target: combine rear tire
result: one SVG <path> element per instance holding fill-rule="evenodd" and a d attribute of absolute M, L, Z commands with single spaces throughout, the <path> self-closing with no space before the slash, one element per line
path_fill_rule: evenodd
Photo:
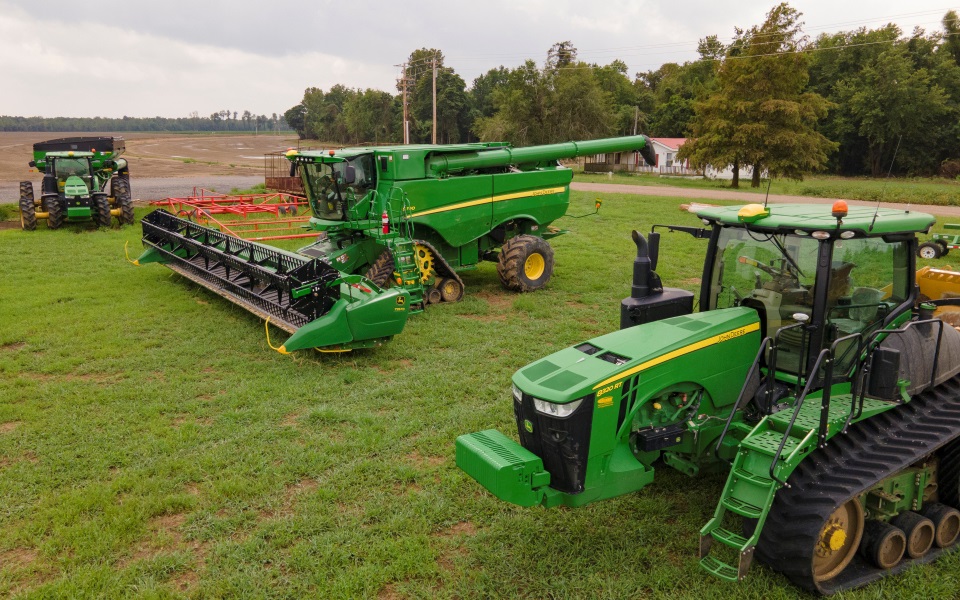
<path fill-rule="evenodd" d="M 392 277 L 395 269 L 392 253 L 388 250 L 384 250 L 367 271 L 365 276 L 377 285 L 381 287 L 386 287 L 392 281 Z"/>
<path fill-rule="evenodd" d="M 98 227 L 110 227 L 112 219 L 108 197 L 104 194 L 96 194 L 93 199 L 94 221 Z"/>
<path fill-rule="evenodd" d="M 20 189 L 19 206 L 21 226 L 24 231 L 32 231 L 36 229 L 36 208 L 33 193 L 32 182 L 20 182 Z"/>
<path fill-rule="evenodd" d="M 935 259 L 940 257 L 943 253 L 940 244 L 933 242 L 925 242 L 920 244 L 917 250 L 918 256 L 925 259 Z"/>
<path fill-rule="evenodd" d="M 42 205 L 48 214 L 47 225 L 48 229 L 59 229 L 63 224 L 66 218 L 63 205 L 60 202 L 58 196 L 45 196 L 42 201 Z"/>
<path fill-rule="evenodd" d="M 497 269 L 501 282 L 506 288 L 514 291 L 527 292 L 542 288 L 550 279 L 554 265 L 554 258 L 553 251 L 549 244 L 541 238 L 529 235 L 521 235 L 508 240 L 502 247 L 498 263 Z"/>
<path fill-rule="evenodd" d="M 130 190 L 129 183 L 126 179 L 119 177 L 114 177 L 111 183 L 111 188 L 116 204 L 120 207 L 121 213 L 119 218 L 121 225 L 133 225 L 135 222 L 134 209 Z"/>

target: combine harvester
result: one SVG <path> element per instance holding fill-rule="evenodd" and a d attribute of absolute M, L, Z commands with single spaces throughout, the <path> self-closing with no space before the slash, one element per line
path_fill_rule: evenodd
<path fill-rule="evenodd" d="M 312 348 L 335 352 L 379 345 L 402 330 L 410 312 L 419 312 L 428 304 L 459 301 L 464 292 L 459 272 L 475 268 L 481 260 L 497 261 L 499 277 L 506 288 L 524 293 L 544 286 L 551 277 L 554 260 L 548 240 L 565 232 L 551 226 L 568 211 L 571 170 L 557 164 L 559 159 L 611 152 L 637 151 L 651 164 L 656 160 L 647 136 L 628 137 L 521 148 L 495 143 L 358 148 L 335 151 L 288 151 L 292 177 L 299 172 L 313 215 L 307 227 L 319 234 L 317 242 L 294 253 L 240 239 L 158 210 L 143 218 L 144 251 L 137 263 L 159 262 L 293 334 L 279 350 L 283 352 Z"/>
<path fill-rule="evenodd" d="M 691 476 L 715 467 L 730 469 L 713 517 L 699 533 L 700 567 L 727 581 L 743 580 L 754 556 L 807 590 L 830 595 L 934 559 L 957 544 L 960 522 L 960 332 L 933 316 L 939 305 L 958 304 L 957 299 L 939 299 L 944 287 L 956 286 L 957 274 L 924 272 L 919 276 L 931 301 L 919 301 L 915 263 L 918 232 L 928 232 L 935 219 L 927 214 L 884 209 L 853 208 L 840 201 L 831 211 L 820 205 L 717 207 L 697 211 L 705 227 L 668 226 L 707 241 L 698 312 L 693 314 L 693 293 L 663 287 L 656 271 L 660 234 L 653 229 L 648 240 L 634 231 L 637 248 L 632 295 L 621 304 L 621 330 L 572 346 L 520 369 L 513 377 L 513 407 L 520 443 L 494 430 L 460 436 L 456 444 L 456 464 L 500 499 L 523 506 L 579 506 L 639 490 L 654 481 L 655 468 L 662 464 Z"/>
<path fill-rule="evenodd" d="M 110 227 L 113 216 L 117 218 L 121 225 L 134 223 L 134 210 L 130 190 L 127 161 L 119 157 L 126 150 L 123 138 L 105 137 L 73 137 L 34 143 L 33 150 L 34 159 L 28 164 L 43 173 L 40 197 L 36 199 L 32 182 L 20 182 L 19 210 L 22 230 L 35 231 L 38 220 L 45 220 L 49 229 L 58 229 L 66 222 L 93 222 L 100 227 Z"/>

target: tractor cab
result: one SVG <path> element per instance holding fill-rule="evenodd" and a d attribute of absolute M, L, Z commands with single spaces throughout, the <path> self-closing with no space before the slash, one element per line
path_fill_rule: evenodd
<path fill-rule="evenodd" d="M 376 187 L 376 173 L 373 154 L 369 151 L 358 153 L 348 151 L 339 153 L 306 152 L 298 153 L 294 151 L 287 156 L 292 161 L 291 172 L 299 171 L 313 213 L 312 224 L 321 230 L 348 221 L 354 221 L 369 218 L 372 194 Z"/>
<path fill-rule="evenodd" d="M 51 168 L 50 173 L 55 179 L 58 192 L 68 197 L 88 196 L 94 186 L 92 181 L 91 154 L 72 152 L 64 156 L 48 155 L 47 160 Z"/>
<path fill-rule="evenodd" d="M 701 289 L 701 310 L 747 307 L 755 310 L 760 318 L 761 337 L 778 336 L 777 370 L 803 377 L 820 351 L 839 339 L 859 333 L 865 337 L 910 311 L 916 300 L 914 280 L 915 234 L 932 226 L 931 216 L 884 209 L 860 208 L 848 209 L 845 203 L 838 203 L 832 211 L 824 207 L 822 216 L 811 215 L 809 206 L 746 207 L 709 209 L 697 213 L 706 224 L 713 225 Z M 847 353 L 842 350 L 837 358 L 838 368 L 852 364 L 857 343 L 850 343 Z M 896 232 L 885 224 L 896 218 Z"/>

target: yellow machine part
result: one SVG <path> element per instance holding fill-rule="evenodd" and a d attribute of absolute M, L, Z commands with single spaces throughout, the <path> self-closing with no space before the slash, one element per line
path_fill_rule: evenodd
<path fill-rule="evenodd" d="M 947 298 L 960 298 L 960 272 L 952 270 L 949 266 L 945 269 L 926 266 L 916 272 L 916 281 L 919 286 L 921 294 L 932 300 Z M 946 312 L 957 313 L 954 317 L 960 317 L 960 307 L 945 306 L 937 309 L 936 316 Z"/>

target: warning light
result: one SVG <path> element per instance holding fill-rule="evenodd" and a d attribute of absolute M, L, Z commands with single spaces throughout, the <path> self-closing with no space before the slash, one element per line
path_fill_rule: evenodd
<path fill-rule="evenodd" d="M 332 158 L 335 154 L 335 151 L 331 149 L 330 151 L 329 149 L 329 154 Z"/>
<path fill-rule="evenodd" d="M 833 204 L 832 209 L 832 216 L 838 219 L 842 219 L 843 217 L 847 216 L 848 212 L 848 206 L 846 202 L 842 200 L 838 200 Z"/>

